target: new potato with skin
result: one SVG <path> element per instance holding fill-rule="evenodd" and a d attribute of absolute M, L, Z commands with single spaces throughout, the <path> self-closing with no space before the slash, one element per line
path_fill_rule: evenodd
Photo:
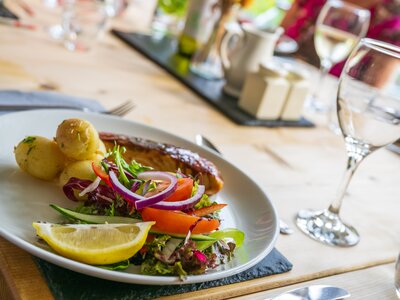
<path fill-rule="evenodd" d="M 52 180 L 63 170 L 66 164 L 66 158 L 54 141 L 44 137 L 38 136 L 29 136 L 20 142 L 14 149 L 15 158 L 20 168 L 29 174 L 37 178 L 45 180 Z"/>
<path fill-rule="evenodd" d="M 91 123 L 85 120 L 79 119 L 66 119 L 58 126 L 56 134 L 56 141 L 61 151 L 69 158 L 76 160 L 85 160 L 93 158 L 93 154 L 98 150 L 100 145 L 100 141 L 99 136 L 97 131 Z"/>
<path fill-rule="evenodd" d="M 92 168 L 92 162 L 95 161 L 99 161 L 102 159 L 100 158 L 97 160 L 90 160 L 76 161 L 68 164 L 61 173 L 59 181 L 61 186 L 65 185 L 69 180 L 69 179 L 73 177 L 81 179 L 92 180 L 92 181 L 96 179 L 96 177 L 97 177 Z"/>

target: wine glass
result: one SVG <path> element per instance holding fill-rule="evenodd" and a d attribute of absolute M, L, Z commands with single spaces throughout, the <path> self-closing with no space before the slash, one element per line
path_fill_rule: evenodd
<path fill-rule="evenodd" d="M 325 105 L 319 100 L 318 93 L 320 91 L 326 75 L 334 64 L 344 60 L 350 53 L 361 37 L 364 37 L 368 29 L 370 17 L 370 12 L 360 7 L 337 0 L 331 0 L 326 3 L 321 10 L 318 16 L 314 36 L 314 43 L 317 54 L 320 60 L 320 67 L 318 83 L 308 102 L 307 106 L 311 111 L 322 112 L 329 111 L 330 105 Z"/>
<path fill-rule="evenodd" d="M 370 39 L 362 39 L 347 61 L 339 81 L 339 87 L 337 97 L 337 114 L 341 130 L 344 137 L 348 158 L 345 173 L 335 199 L 331 204 L 328 209 L 320 211 L 304 210 L 300 211 L 297 216 L 297 224 L 300 229 L 309 236 L 326 244 L 345 247 L 357 244 L 360 236 L 354 228 L 342 222 L 339 213 L 345 192 L 355 171 L 363 159 L 376 150 L 396 141 L 400 136 L 400 47 Z"/>

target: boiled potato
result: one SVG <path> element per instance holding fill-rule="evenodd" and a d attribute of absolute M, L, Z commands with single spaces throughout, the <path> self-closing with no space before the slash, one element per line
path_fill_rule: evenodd
<path fill-rule="evenodd" d="M 99 147 L 92 156 L 87 159 L 92 160 L 100 161 L 104 158 L 107 151 L 106 152 L 106 148 L 104 144 L 100 139 L 99 141 Z"/>
<path fill-rule="evenodd" d="M 66 184 L 72 176 L 73 177 L 81 179 L 93 180 L 97 177 L 92 168 L 92 160 L 84 160 L 82 161 L 76 161 L 71 163 L 66 166 L 60 175 L 59 181 L 62 186 Z"/>
<path fill-rule="evenodd" d="M 95 153 L 99 148 L 100 141 L 98 133 L 94 127 L 91 123 L 85 120 L 79 119 L 66 119 L 58 126 L 56 134 L 56 141 L 61 151 L 69 158 L 77 160 L 84 160 L 91 159 Z"/>
<path fill-rule="evenodd" d="M 54 179 L 63 169 L 66 162 L 66 158 L 60 150 L 58 146 L 55 142 L 44 137 L 36 136 L 29 136 L 23 140 L 15 147 L 14 152 L 16 160 L 20 168 L 35 177 L 46 180 Z"/>
<path fill-rule="evenodd" d="M 104 158 L 104 154 L 105 155 L 107 151 L 104 143 L 102 142 L 104 141 L 99 140 L 99 147 L 96 152 L 98 155 L 102 155 Z"/>

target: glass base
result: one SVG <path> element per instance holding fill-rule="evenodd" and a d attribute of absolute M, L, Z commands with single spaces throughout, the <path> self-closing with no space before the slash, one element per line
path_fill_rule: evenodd
<path fill-rule="evenodd" d="M 347 225 L 342 222 L 338 215 L 326 210 L 322 211 L 302 210 L 297 214 L 296 224 L 306 235 L 320 242 L 333 246 L 348 247 L 356 245 L 359 241 L 359 233 L 351 226 Z"/>

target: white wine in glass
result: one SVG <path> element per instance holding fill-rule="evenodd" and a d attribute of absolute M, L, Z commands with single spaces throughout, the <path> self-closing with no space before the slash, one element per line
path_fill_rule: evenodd
<path fill-rule="evenodd" d="M 357 43 L 359 39 L 359 37 L 351 33 L 325 25 L 321 25 L 316 28 L 316 30 L 314 39 L 315 43 L 315 47 L 318 55 L 321 60 L 327 60 L 333 64 L 337 63 L 345 59 L 349 55 L 351 51 Z"/>
<path fill-rule="evenodd" d="M 359 240 L 359 235 L 355 228 L 344 223 L 339 216 L 341 205 L 347 188 L 354 173 L 365 157 L 379 149 L 398 140 L 400 136 L 400 47 L 370 39 L 362 39 L 347 61 L 340 78 L 337 99 L 337 114 L 340 128 L 344 138 L 348 158 L 344 175 L 336 196 L 328 209 L 319 211 L 307 210 L 301 210 L 297 216 L 297 225 L 303 232 L 314 239 L 329 245 L 345 247 L 357 244 Z"/>
<path fill-rule="evenodd" d="M 317 19 L 314 37 L 314 43 L 317 54 L 320 59 L 320 70 L 319 81 L 316 85 L 313 93 L 307 104 L 308 110 L 315 111 L 324 112 L 328 110 L 330 106 L 321 102 L 318 96 L 318 91 L 320 91 L 326 75 L 334 64 L 344 60 L 350 53 L 354 47 L 358 42 L 360 38 L 364 37 L 368 29 L 370 17 L 370 12 L 367 10 L 354 5 L 337 0 L 329 0 L 323 7 Z"/>

